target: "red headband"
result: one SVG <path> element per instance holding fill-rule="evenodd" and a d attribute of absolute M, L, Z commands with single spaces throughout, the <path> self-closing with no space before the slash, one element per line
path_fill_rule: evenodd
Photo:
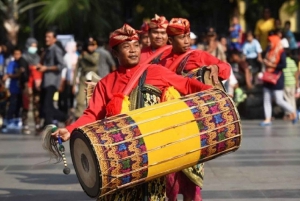
<path fill-rule="evenodd" d="M 110 47 L 113 47 L 126 41 L 139 40 L 138 33 L 137 31 L 127 24 L 124 24 L 121 28 L 116 30 L 112 33 L 110 37 L 109 42 Z"/>

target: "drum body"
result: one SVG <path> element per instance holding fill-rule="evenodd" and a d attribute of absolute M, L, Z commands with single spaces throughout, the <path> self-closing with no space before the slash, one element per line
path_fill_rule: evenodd
<path fill-rule="evenodd" d="M 72 158 L 77 176 L 85 192 L 91 197 L 97 197 L 112 193 L 119 189 L 133 186 L 173 172 L 176 172 L 199 163 L 207 161 L 224 154 L 239 149 L 242 134 L 240 120 L 239 116 L 232 100 L 226 93 L 218 89 L 212 89 L 183 97 L 179 99 L 166 102 L 132 111 L 92 123 L 76 129 L 72 133 L 70 143 Z"/>

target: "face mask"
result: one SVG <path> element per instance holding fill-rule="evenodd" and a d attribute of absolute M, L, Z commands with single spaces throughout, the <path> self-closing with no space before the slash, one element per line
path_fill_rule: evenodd
<path fill-rule="evenodd" d="M 37 47 L 29 47 L 28 50 L 29 53 L 34 54 L 37 52 Z"/>

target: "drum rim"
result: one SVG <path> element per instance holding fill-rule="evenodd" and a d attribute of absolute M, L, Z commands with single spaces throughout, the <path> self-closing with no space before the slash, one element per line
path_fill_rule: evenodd
<path fill-rule="evenodd" d="M 77 128 L 72 132 L 70 140 L 70 149 L 72 161 L 76 174 L 77 177 L 81 186 L 84 191 L 89 197 L 94 198 L 99 197 L 101 193 L 102 182 L 101 177 L 101 170 L 99 164 L 99 162 L 96 156 L 94 148 L 90 140 L 87 136 L 83 131 L 83 130 Z M 91 145 L 92 146 L 87 146 L 90 151 L 91 151 L 92 155 L 92 157 L 96 165 L 96 169 L 98 170 L 99 174 L 97 178 L 95 178 L 96 180 L 95 185 L 91 188 L 85 185 L 79 174 L 76 166 L 75 165 L 74 152 L 72 151 L 74 148 L 73 146 L 77 135 L 83 135 L 84 137 L 85 138 L 81 138 L 87 145 Z M 97 192 L 96 194 L 90 192 Z M 98 186 L 96 185 L 99 184 Z M 89 189 L 91 190 L 86 190 Z"/>

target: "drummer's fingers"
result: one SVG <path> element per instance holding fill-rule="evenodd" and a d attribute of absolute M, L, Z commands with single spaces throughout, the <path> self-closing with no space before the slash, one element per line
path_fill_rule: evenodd
<path fill-rule="evenodd" d="M 218 78 L 218 74 L 216 72 L 213 77 L 215 85 L 216 84 L 220 83 L 219 82 Z"/>
<path fill-rule="evenodd" d="M 52 136 L 57 136 L 59 132 L 59 130 L 57 130 L 50 135 Z"/>

